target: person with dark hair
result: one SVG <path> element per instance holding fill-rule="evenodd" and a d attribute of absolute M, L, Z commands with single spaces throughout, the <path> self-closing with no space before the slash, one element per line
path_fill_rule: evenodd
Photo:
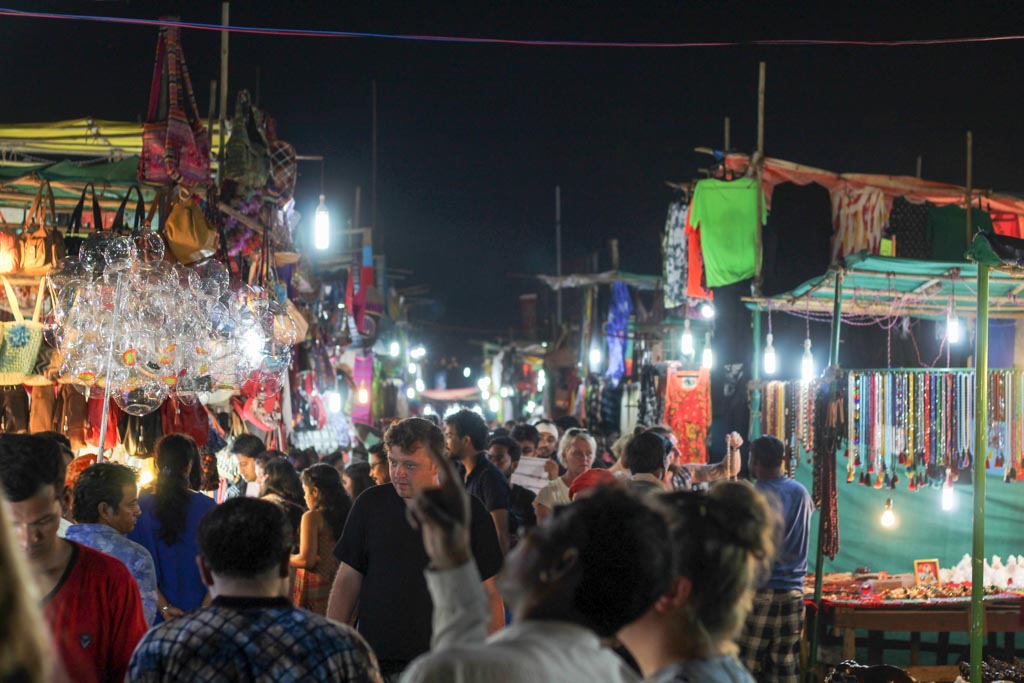
<path fill-rule="evenodd" d="M 157 582 L 155 565 L 151 555 L 144 547 L 124 536 L 134 528 L 141 511 L 138 502 L 138 492 L 135 474 L 131 469 L 121 464 L 104 462 L 92 465 L 82 473 L 75 485 L 73 513 L 76 523 L 67 530 L 66 538 L 117 558 L 129 569 L 138 584 L 147 624 L 154 624 L 157 612 Z"/>
<path fill-rule="evenodd" d="M 213 599 L 210 605 L 153 629 L 142 639 L 132 658 L 127 679 L 129 683 L 171 682 L 208 683 L 240 683 L 252 681 L 291 681 L 380 683 L 382 679 L 371 649 L 355 630 L 294 606 L 288 599 L 289 556 L 293 541 L 289 522 L 279 507 L 269 502 L 242 497 L 228 501 L 208 513 L 199 525 L 197 565 Z"/>
<path fill-rule="evenodd" d="M 291 595 L 293 604 L 321 615 L 326 615 L 328 599 L 339 564 L 332 551 L 340 536 L 353 502 L 344 489 L 336 469 L 320 462 L 302 471 L 301 480 L 308 509 L 301 518 L 298 553 L 291 556 L 290 562 L 295 574 Z"/>
<path fill-rule="evenodd" d="M 667 442 L 666 447 L 670 454 L 668 468 L 665 475 L 666 483 L 670 489 L 688 491 L 694 484 L 711 482 L 735 477 L 741 469 L 740 450 L 743 440 L 737 432 L 732 432 L 726 436 L 727 446 L 727 453 L 721 462 L 710 464 L 680 463 L 681 453 L 678 447 L 678 440 L 671 428 L 663 425 L 657 425 L 643 431 L 659 435 Z"/>
<path fill-rule="evenodd" d="M 515 426 L 510 432 L 509 437 L 518 444 L 521 453 L 521 457 L 535 457 L 540 440 L 540 433 L 535 426 L 527 424 L 520 424 Z"/>
<path fill-rule="evenodd" d="M 425 574 L 434 606 L 435 636 L 430 653 L 413 662 L 402 683 L 428 683 L 457 680 L 463 683 L 556 681 L 572 683 L 636 681 L 636 675 L 621 658 L 601 645 L 600 639 L 610 637 L 647 612 L 670 585 L 673 556 L 666 517 L 634 495 L 622 489 L 600 489 L 594 495 L 556 511 L 549 522 L 534 529 L 509 555 L 499 581 L 514 616 L 512 625 L 486 640 L 486 611 L 467 534 L 469 498 L 451 464 L 440 460 L 436 466 L 443 469 L 441 489 L 423 492 L 415 498 L 411 509 L 431 558 Z"/>
<path fill-rule="evenodd" d="M 352 463 L 347 467 L 342 475 L 344 489 L 352 500 L 356 500 L 362 492 L 371 487 L 377 485 L 371 476 L 370 467 L 368 463 L 359 462 Z"/>
<path fill-rule="evenodd" d="M 619 633 L 619 639 L 635 658 L 646 680 L 662 683 L 753 683 L 754 679 L 737 657 L 735 640 L 750 609 L 750 593 L 769 566 L 774 549 L 774 533 L 777 527 L 777 516 L 764 497 L 747 482 L 722 482 L 712 486 L 709 495 L 692 492 L 675 492 L 659 497 L 659 502 L 671 513 L 672 543 L 675 559 L 675 576 L 668 590 L 646 613 Z"/>
<path fill-rule="evenodd" d="M 58 531 L 58 536 L 64 539 L 67 531 L 73 523 L 72 508 L 73 485 L 79 470 L 74 477 L 70 477 L 72 462 L 76 459 L 72 448 L 70 439 L 65 435 L 55 431 L 36 432 L 34 435 L 49 439 L 57 444 L 68 472 L 65 483 L 60 495 L 62 514 Z M 95 462 L 95 453 L 84 457 L 91 458 Z"/>
<path fill-rule="evenodd" d="M 536 450 L 534 454 L 535 457 L 548 458 L 557 462 L 557 446 L 561 436 L 561 432 L 556 424 L 550 420 L 542 419 L 535 422 L 534 426 L 538 433 L 538 442 Z"/>
<path fill-rule="evenodd" d="M 753 601 L 753 608 L 747 620 L 739 640 L 742 660 L 758 681 L 794 683 L 800 679 L 799 651 L 804 621 L 803 586 L 806 573 L 811 521 L 814 506 L 810 495 L 803 485 L 787 476 L 785 470 L 785 445 L 776 436 L 766 435 L 753 440 L 750 448 L 749 469 L 756 482 L 757 490 L 765 495 L 781 517 L 781 542 L 772 564 L 769 579 L 759 586 Z"/>
<path fill-rule="evenodd" d="M 445 417 L 444 434 L 449 455 L 458 461 L 465 475 L 465 484 L 468 492 L 482 501 L 493 519 L 503 554 L 508 551 L 509 543 L 509 488 L 507 479 L 489 460 L 486 453 L 488 430 L 483 418 L 474 411 L 463 409 Z"/>
<path fill-rule="evenodd" d="M 375 444 L 368 449 L 368 463 L 370 470 L 370 474 L 377 485 L 387 484 L 391 482 L 389 469 L 383 440 L 382 442 Z"/>
<path fill-rule="evenodd" d="M 385 675 L 397 678 L 412 659 L 429 650 L 432 632 L 431 600 L 423 573 L 429 560 L 421 535 L 410 523 L 407 512 L 414 496 L 421 491 L 438 487 L 437 459 L 445 457 L 443 432 L 432 423 L 420 418 L 409 418 L 392 424 L 385 435 L 392 484 L 368 488 L 355 502 L 334 552 L 341 564 L 336 576 L 328 607 L 328 617 L 343 623 L 350 623 L 358 606 L 359 630 L 376 652 Z M 493 523 L 482 503 L 476 497 L 469 497 L 473 512 L 466 532 L 473 550 L 489 608 L 491 630 L 499 630 L 504 624 L 504 610 L 494 579 L 502 563 L 502 555 Z"/>
<path fill-rule="evenodd" d="M 623 457 L 625 466 L 630 474 L 630 484 L 633 489 L 641 493 L 656 492 L 665 492 L 667 489 L 663 481 L 667 468 L 668 461 L 671 454 L 670 443 L 658 434 L 648 431 L 637 435 L 630 439 L 625 448 Z"/>
<path fill-rule="evenodd" d="M 121 561 L 78 543 L 58 538 L 57 530 L 61 512 L 59 496 L 64 487 L 65 471 L 64 460 L 56 443 L 44 437 L 8 434 L 0 437 L 0 489 L 9 506 L 15 537 L 27 558 L 38 595 L 42 596 L 42 611 L 66 672 L 84 682 L 118 681 L 123 678 L 133 649 L 147 629 L 138 587 L 130 572 Z"/>
<path fill-rule="evenodd" d="M 244 496 L 251 497 L 260 497 L 260 488 L 256 471 L 256 456 L 266 450 L 264 442 L 256 436 L 249 434 L 241 434 L 235 438 L 230 447 L 230 451 L 238 466 L 240 474 L 238 479 L 229 483 L 225 497 L 227 499 Z"/>
<path fill-rule="evenodd" d="M 206 590 L 195 563 L 199 522 L 208 511 L 216 507 L 214 500 L 189 488 L 189 476 L 198 450 L 193 438 L 183 434 L 167 434 L 157 442 L 155 455 L 157 471 L 155 493 L 142 495 L 139 499 L 141 514 L 134 529 L 127 536 L 148 550 L 154 561 L 157 573 L 159 617 L 164 620 L 174 618 L 199 607 L 206 596 Z"/>
<path fill-rule="evenodd" d="M 293 537 L 297 542 L 302 517 L 306 510 L 305 499 L 300 478 L 291 462 L 282 457 L 272 457 L 260 467 L 261 494 L 260 498 L 279 505 L 285 512 L 292 524 Z M 265 456 L 275 453 L 274 451 L 267 451 L 256 457 L 258 462 Z"/>
<path fill-rule="evenodd" d="M 509 531 L 510 547 L 514 547 L 518 542 L 537 522 L 533 504 L 536 494 L 522 486 L 511 482 L 511 478 L 518 466 L 521 456 L 520 443 L 511 437 L 496 437 L 491 439 L 488 445 L 488 457 L 493 465 L 505 476 L 509 484 Z"/>

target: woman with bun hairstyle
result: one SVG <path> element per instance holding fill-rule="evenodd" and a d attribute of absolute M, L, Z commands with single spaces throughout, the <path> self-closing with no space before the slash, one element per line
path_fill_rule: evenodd
<path fill-rule="evenodd" d="M 754 679 L 738 658 L 735 639 L 741 630 L 751 606 L 751 595 L 769 569 L 774 551 L 779 518 L 764 496 L 747 482 L 722 482 L 712 487 L 709 495 L 680 491 L 659 497 L 671 520 L 675 569 L 669 592 L 662 596 L 648 612 L 620 632 L 618 637 L 636 659 L 646 680 L 652 683 L 753 683 Z"/>
<path fill-rule="evenodd" d="M 154 493 L 141 495 L 138 502 L 141 513 L 133 530 L 128 534 L 128 538 L 140 544 L 151 553 L 156 568 L 158 591 L 157 595 L 159 622 L 198 608 L 207 596 L 207 590 L 201 579 L 195 559 L 198 554 L 198 526 L 203 515 L 217 505 L 213 499 L 190 489 L 190 475 L 199 458 L 196 443 L 189 435 L 175 433 L 162 436 L 156 447 L 157 476 Z"/>

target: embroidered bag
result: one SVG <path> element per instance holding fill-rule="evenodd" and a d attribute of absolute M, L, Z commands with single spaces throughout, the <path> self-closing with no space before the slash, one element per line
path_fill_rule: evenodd
<path fill-rule="evenodd" d="M 143 142 L 138 175 L 140 181 L 152 184 L 179 183 L 188 186 L 209 184 L 211 147 L 208 132 L 200 117 L 188 71 L 180 44 L 180 31 L 178 27 L 166 26 L 160 28 L 147 117 L 143 127 Z"/>
<path fill-rule="evenodd" d="M 23 384 L 26 378 L 31 374 L 42 344 L 43 326 L 41 322 L 41 309 L 44 296 L 45 278 L 40 279 L 33 319 L 24 320 L 15 292 L 6 276 L 0 276 L 15 320 L 1 323 L 3 330 L 3 340 L 0 346 L 0 385 L 10 385 Z"/>

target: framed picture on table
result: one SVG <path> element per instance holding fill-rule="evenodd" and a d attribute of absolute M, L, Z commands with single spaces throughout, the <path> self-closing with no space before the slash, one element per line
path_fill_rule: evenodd
<path fill-rule="evenodd" d="M 939 563 L 937 559 L 923 559 L 914 561 L 915 586 L 936 586 L 940 585 L 939 574 Z"/>

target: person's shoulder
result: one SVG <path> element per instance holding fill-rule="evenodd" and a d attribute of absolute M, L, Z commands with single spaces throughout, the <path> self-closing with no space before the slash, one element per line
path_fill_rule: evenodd
<path fill-rule="evenodd" d="M 132 577 L 131 573 L 123 561 L 111 555 L 102 552 L 83 544 L 79 543 L 77 563 L 85 573 L 84 581 L 89 582 L 119 584 Z"/>
<path fill-rule="evenodd" d="M 324 616 L 298 608 L 291 608 L 288 614 L 298 630 L 307 631 L 309 635 L 302 638 L 316 643 L 316 648 L 321 652 L 361 650 L 370 653 L 370 648 L 361 634 L 354 628 L 346 624 L 339 623 Z"/>
<path fill-rule="evenodd" d="M 357 497 L 353 503 L 353 510 L 357 508 L 364 508 L 368 506 L 383 505 L 395 502 L 399 497 L 392 484 L 388 483 L 379 485 L 372 486 L 366 489 Z"/>
<path fill-rule="evenodd" d="M 217 505 L 216 501 L 203 493 L 195 491 L 190 491 L 190 495 L 189 504 L 199 509 L 207 511 L 216 507 Z"/>

